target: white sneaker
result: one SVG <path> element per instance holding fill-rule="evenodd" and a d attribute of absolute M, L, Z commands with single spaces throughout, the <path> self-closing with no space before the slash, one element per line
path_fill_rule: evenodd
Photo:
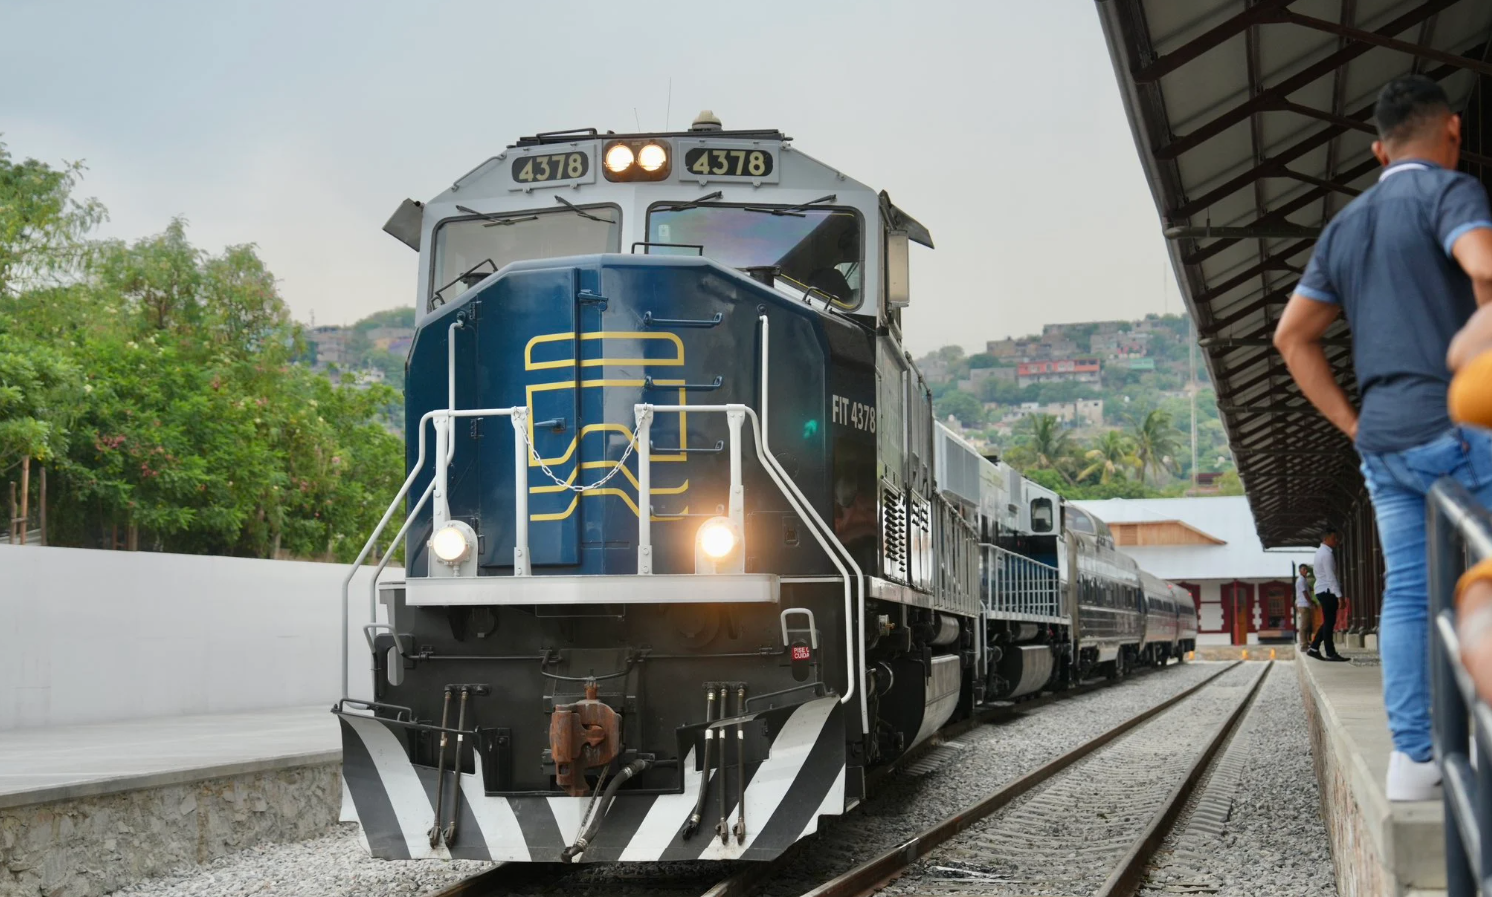
<path fill-rule="evenodd" d="M 1415 762 L 1408 755 L 1398 751 L 1392 751 L 1386 785 L 1386 796 L 1389 801 L 1418 801 L 1431 800 L 1438 797 L 1437 789 L 1441 781 L 1441 773 L 1435 761 Z"/>

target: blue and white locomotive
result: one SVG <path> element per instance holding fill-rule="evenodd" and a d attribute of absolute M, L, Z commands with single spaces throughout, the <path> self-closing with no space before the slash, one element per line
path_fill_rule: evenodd
<path fill-rule="evenodd" d="M 420 253 L 417 328 L 406 369 L 408 479 L 365 548 L 405 546 L 406 578 L 377 586 L 364 628 L 372 662 L 371 694 L 340 701 L 346 803 L 376 857 L 585 862 L 771 858 L 865 797 L 866 775 L 983 704 L 1065 686 L 1092 672 L 1182 656 L 1196 635 L 1191 603 L 1116 552 L 1102 525 L 935 424 L 929 392 L 901 344 L 901 313 L 909 301 L 908 244 L 933 245 L 927 230 L 880 193 L 800 151 L 779 131 L 728 131 L 706 112 L 684 133 L 614 134 L 587 129 L 526 137 L 473 169 L 428 203 L 406 201 L 384 228 Z"/>

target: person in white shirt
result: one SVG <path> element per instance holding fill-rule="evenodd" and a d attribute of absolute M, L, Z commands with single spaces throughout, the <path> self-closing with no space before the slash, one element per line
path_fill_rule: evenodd
<path fill-rule="evenodd" d="M 1315 576 L 1315 597 L 1323 612 L 1323 622 L 1316 632 L 1306 655 L 1318 660 L 1346 662 L 1337 652 L 1332 638 L 1341 590 L 1336 573 L 1334 550 L 1339 541 L 1339 534 L 1334 530 L 1328 530 L 1316 552 L 1312 566 Z"/>
<path fill-rule="evenodd" d="M 1296 593 L 1295 608 L 1297 641 L 1299 650 L 1305 652 L 1309 647 L 1313 633 L 1313 614 L 1315 605 L 1313 600 L 1309 578 L 1311 574 L 1311 567 L 1305 563 L 1298 566 L 1298 573 L 1295 584 Z"/>

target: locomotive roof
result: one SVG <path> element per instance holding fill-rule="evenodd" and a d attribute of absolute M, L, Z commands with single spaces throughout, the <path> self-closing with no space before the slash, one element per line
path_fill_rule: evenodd
<path fill-rule="evenodd" d="M 700 130 L 620 133 L 609 131 L 603 133 L 592 127 L 540 133 L 520 138 L 508 148 L 568 143 L 596 139 L 635 139 L 668 138 L 705 139 L 719 138 L 741 140 L 770 140 L 787 142 L 793 139 L 774 129 L 740 130 Z"/>

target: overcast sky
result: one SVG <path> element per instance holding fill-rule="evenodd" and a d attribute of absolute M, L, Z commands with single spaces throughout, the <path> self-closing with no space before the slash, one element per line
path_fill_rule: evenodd
<path fill-rule="evenodd" d="M 803 150 L 882 190 L 931 229 L 938 249 L 915 252 L 907 344 L 918 353 L 952 342 L 976 350 L 988 339 L 1036 331 L 1042 323 L 1135 317 L 1181 306 L 1091 0 L 846 0 L 611 0 L 512 0 L 481 2 L 92 2 L 0 0 L 0 137 L 14 157 L 87 162 L 83 194 L 98 197 L 111 211 L 105 235 L 130 239 L 161 231 L 173 215 L 187 218 L 193 242 L 214 252 L 232 243 L 257 243 L 298 320 L 346 324 L 372 311 L 414 302 L 415 254 L 379 230 L 400 199 L 427 199 L 521 134 L 581 126 L 620 130 L 684 127 L 700 108 L 712 108 L 729 128 L 781 128 Z"/>

